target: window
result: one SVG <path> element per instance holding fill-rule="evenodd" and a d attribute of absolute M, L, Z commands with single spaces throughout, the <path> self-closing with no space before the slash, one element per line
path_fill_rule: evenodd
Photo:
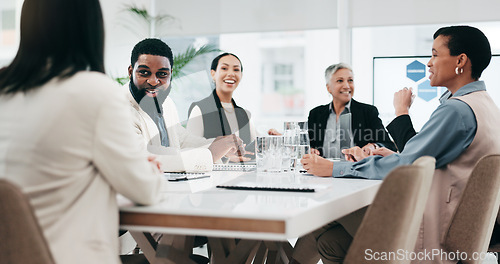
<path fill-rule="evenodd" d="M 3 0 L 0 4 L 0 67 L 8 65 L 13 58 L 15 54 L 17 38 L 15 13 L 16 1 L 14 0 Z"/>
<path fill-rule="evenodd" d="M 373 87 L 373 57 L 424 56 L 430 56 L 434 32 L 441 27 L 451 25 L 449 24 L 436 24 L 434 25 L 420 25 L 398 26 L 375 27 L 357 28 L 353 29 L 353 44 L 352 49 L 353 67 L 356 85 L 355 99 L 370 104 L 375 103 L 375 105 L 381 109 L 388 109 L 388 111 L 381 111 L 380 114 L 385 126 L 394 118 L 392 103 L 392 93 L 383 95 L 389 99 L 380 105 L 374 102 Z M 490 42 L 493 54 L 500 54 L 500 22 L 483 22 L 481 23 L 452 23 L 455 25 L 462 24 L 474 26 L 482 30 L 488 38 Z M 429 117 L 432 112 L 435 108 L 431 108 L 426 111 L 409 111 L 413 115 L 418 114 L 421 121 L 418 125 L 417 130 Z M 388 77 L 386 81 L 389 86 L 396 86 L 402 88 L 408 84 L 402 83 L 398 84 L 398 78 L 394 78 Z M 486 77 L 489 68 L 487 68 L 483 77 Z M 425 60 L 421 62 L 425 65 Z M 380 99 L 381 94 L 377 94 Z"/>
<path fill-rule="evenodd" d="M 258 133 L 263 133 L 272 127 L 281 130 L 283 125 L 283 121 L 302 121 L 306 119 L 309 111 L 320 104 L 326 104 L 331 100 L 326 90 L 324 80 L 324 71 L 327 66 L 338 62 L 338 30 L 321 30 L 223 34 L 218 36 L 186 37 L 164 39 L 172 48 L 174 52 L 184 49 L 192 43 L 212 43 L 225 52 L 235 53 L 241 59 L 243 66 L 243 77 L 233 96 L 237 104 L 251 111 Z M 213 88 L 209 67 L 212 60 L 218 53 L 206 55 L 192 63 L 186 71 L 186 75 L 174 81 L 171 95 L 177 105 L 180 119 L 186 121 L 188 109 L 191 103 L 207 96 Z"/>

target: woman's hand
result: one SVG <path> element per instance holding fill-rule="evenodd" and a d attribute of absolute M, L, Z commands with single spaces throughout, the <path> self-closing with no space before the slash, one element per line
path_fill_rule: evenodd
<path fill-rule="evenodd" d="M 303 167 L 307 172 L 317 176 L 326 177 L 330 177 L 332 176 L 333 168 L 333 162 L 327 160 L 317 155 L 313 154 L 307 154 L 302 157 L 301 161 L 300 161 Z"/>
<path fill-rule="evenodd" d="M 359 161 L 369 156 L 371 156 L 361 148 L 357 146 L 351 148 L 342 150 L 343 155 L 344 154 L 347 161 L 351 161 L 354 162 Z"/>
<path fill-rule="evenodd" d="M 268 135 L 283 135 L 276 130 L 276 129 L 272 128 L 268 130 Z"/>
<path fill-rule="evenodd" d="M 244 162 L 252 160 L 252 158 L 250 157 L 246 157 L 245 155 L 249 155 L 251 156 L 255 153 L 246 151 L 245 154 L 240 156 L 241 155 L 237 155 L 237 153 L 230 153 L 226 154 L 226 157 L 229 158 L 229 162 L 237 163 L 240 162 Z"/>
<path fill-rule="evenodd" d="M 371 154 L 373 150 L 377 149 L 380 147 L 377 144 L 373 143 L 369 143 L 367 144 L 363 147 L 362 148 L 363 151 L 369 155 L 373 155 Z"/>
<path fill-rule="evenodd" d="M 384 157 L 397 153 L 393 151 L 384 147 L 382 147 L 377 149 L 376 149 L 371 152 L 371 155 L 379 155 Z"/>
<path fill-rule="evenodd" d="M 315 149 L 316 148 L 311 148 L 310 151 L 311 154 L 320 155 L 320 154 L 319 150 Z"/>
<path fill-rule="evenodd" d="M 415 96 L 412 92 L 412 88 L 409 88 L 405 87 L 394 94 L 393 104 L 395 109 L 395 112 L 396 116 L 404 115 L 408 115 L 409 113 L 409 107 L 410 109 L 412 103 Z"/>
<path fill-rule="evenodd" d="M 241 156 L 245 155 L 245 151 L 243 142 L 240 138 L 233 134 L 229 135 L 217 137 L 209 147 L 210 152 L 211 151 L 214 162 L 220 159 L 224 156 L 234 154 L 236 153 Z"/>

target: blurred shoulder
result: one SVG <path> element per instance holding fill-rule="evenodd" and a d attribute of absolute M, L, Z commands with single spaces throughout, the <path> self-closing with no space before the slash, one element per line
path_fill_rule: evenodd
<path fill-rule="evenodd" d="M 94 91 L 97 90 L 101 91 L 114 90 L 118 90 L 121 88 L 119 84 L 108 76 L 104 74 L 99 72 L 85 71 L 81 71 L 68 78 L 67 81 L 76 86 L 82 86 L 86 87 L 86 89 Z"/>
<path fill-rule="evenodd" d="M 321 105 L 316 107 L 311 110 L 310 109 L 310 114 L 322 112 L 327 111 L 329 111 L 329 104 L 324 104 L 326 105 Z"/>
<path fill-rule="evenodd" d="M 376 106 L 369 104 L 359 102 L 353 99 L 352 99 L 351 103 L 351 107 L 353 107 L 358 108 L 365 111 L 377 111 L 378 113 L 378 110 Z"/>
<path fill-rule="evenodd" d="M 125 94 L 122 87 L 115 81 L 103 73 L 86 71 L 81 71 L 70 77 L 57 81 L 53 90 L 61 100 L 66 100 L 72 104 L 72 107 L 78 107 L 90 109 L 93 108 L 98 108 L 103 105 L 110 104 L 116 105 L 117 104 L 121 105 L 127 102 Z"/>

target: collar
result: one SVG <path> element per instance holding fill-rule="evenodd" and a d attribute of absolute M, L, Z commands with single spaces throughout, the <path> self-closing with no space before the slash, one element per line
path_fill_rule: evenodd
<path fill-rule="evenodd" d="M 212 94 L 215 100 L 216 105 L 218 109 L 222 109 L 223 108 L 220 100 L 216 92 L 216 88 L 215 90 L 214 88 Z M 241 108 L 234 102 L 236 101 L 232 98 L 231 97 L 231 101 L 235 109 L 237 108 Z"/>
<path fill-rule="evenodd" d="M 130 83 L 128 82 L 123 86 L 125 87 L 127 92 L 126 91 L 126 96 L 129 101 L 134 108 L 135 109 L 138 111 L 141 110 L 139 105 L 135 99 L 131 90 Z"/>
<path fill-rule="evenodd" d="M 450 97 L 456 97 L 465 95 L 471 93 L 479 91 L 486 91 L 486 89 L 485 85 L 483 81 L 476 81 L 467 84 L 462 87 L 454 94 Z"/>
<path fill-rule="evenodd" d="M 345 106 L 345 108 L 343 112 L 344 113 L 349 113 L 351 112 L 350 108 L 351 106 L 352 98 Z M 329 105 L 329 112 L 331 113 L 335 113 L 333 106 L 333 100 Z"/>
<path fill-rule="evenodd" d="M 465 95 L 473 92 L 482 91 L 486 91 L 486 87 L 485 86 L 484 81 L 477 81 L 467 84 L 459 89 L 453 96 L 449 90 L 447 90 L 443 93 L 439 99 L 440 104 L 443 104 L 447 100 L 453 97 L 456 97 Z"/>

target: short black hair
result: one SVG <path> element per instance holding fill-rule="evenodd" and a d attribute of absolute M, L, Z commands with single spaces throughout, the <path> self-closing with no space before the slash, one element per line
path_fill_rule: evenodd
<path fill-rule="evenodd" d="M 104 73 L 104 25 L 99 0 L 25 0 L 21 12 L 20 41 L 17 53 L 11 64 L 0 70 L 0 93 L 6 94 L 20 92 L 26 92 L 42 85 L 55 77 L 66 78 L 71 76 L 80 71 L 90 70 Z"/>
<path fill-rule="evenodd" d="M 465 53 L 471 62 L 471 77 L 476 80 L 478 80 L 485 68 L 489 65 L 492 56 L 490 44 L 483 32 L 476 28 L 469 26 L 451 26 L 447 27 L 444 27 L 437 30 L 434 35 L 434 39 L 441 35 L 448 37 L 448 41 L 447 46 L 450 51 L 450 55 L 455 56 Z"/>
<path fill-rule="evenodd" d="M 166 43 L 159 39 L 155 38 L 146 38 L 135 45 L 132 51 L 131 58 L 131 62 L 132 68 L 137 61 L 140 55 L 146 54 L 151 55 L 156 55 L 166 57 L 168 58 L 172 68 L 174 63 L 172 50 Z"/>
<path fill-rule="evenodd" d="M 226 52 L 224 53 L 223 53 L 214 58 L 211 64 L 211 70 L 212 70 L 216 71 L 219 61 L 222 57 L 229 56 L 227 55 L 233 56 L 238 59 L 238 60 L 240 63 L 240 69 L 242 73 L 243 71 L 243 66 L 240 59 L 235 55 L 235 54 Z"/>

